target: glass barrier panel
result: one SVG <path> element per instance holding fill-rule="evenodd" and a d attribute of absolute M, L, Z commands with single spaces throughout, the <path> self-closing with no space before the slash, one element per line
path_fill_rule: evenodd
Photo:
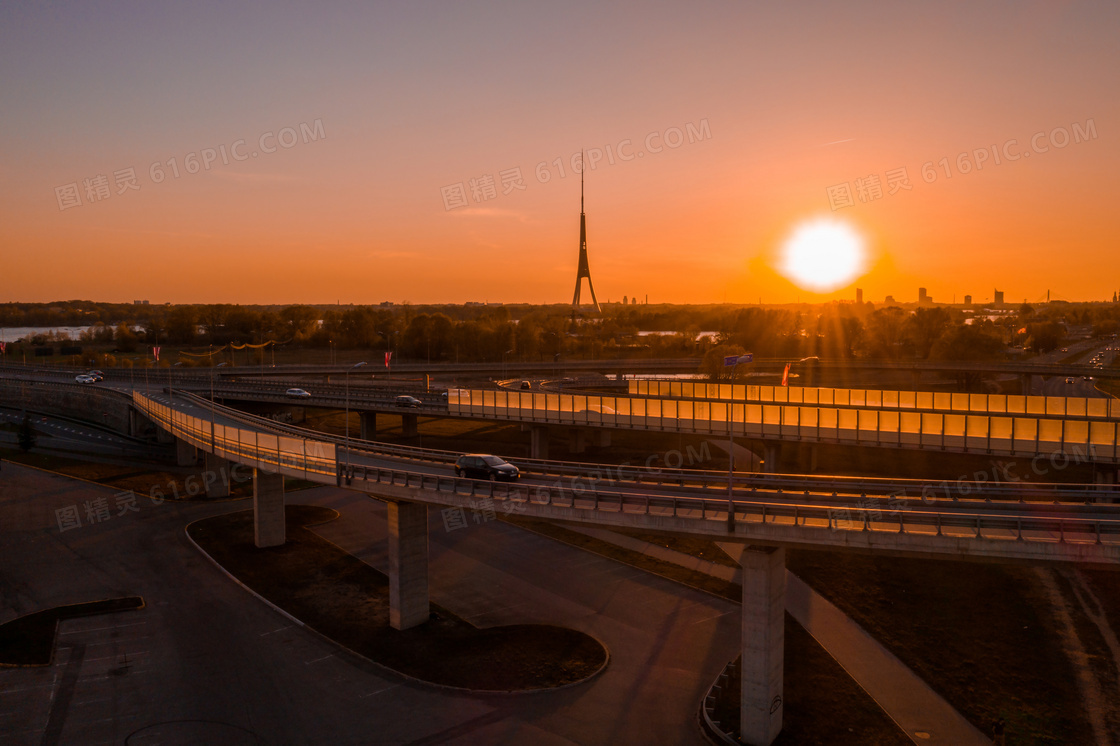
<path fill-rule="evenodd" d="M 736 417 L 735 422 L 745 422 L 753 424 L 761 424 L 763 415 L 763 405 L 759 404 L 747 404 L 735 408 L 734 412 Z"/>
<path fill-rule="evenodd" d="M 1089 434 L 1089 422 L 1084 420 L 1067 420 L 1065 424 L 1065 442 L 1068 444 L 1084 444 L 1088 442 Z"/>
<path fill-rule="evenodd" d="M 662 409 L 661 410 L 662 400 L 658 399 L 651 399 L 646 401 L 647 416 L 652 417 L 660 417 Z"/>
<path fill-rule="evenodd" d="M 1017 417 L 1013 419 L 1013 433 L 1017 446 L 1024 442 L 1029 441 L 1033 443 L 1037 435 L 1038 420 L 1033 418 L 1021 418 Z"/>
<path fill-rule="evenodd" d="M 715 402 L 710 405 L 710 419 L 712 423 L 726 423 L 728 418 L 728 405 L 723 402 Z"/>
<path fill-rule="evenodd" d="M 993 439 L 1010 439 L 1012 434 L 1012 428 L 1013 422 L 1012 418 L 1006 417 L 991 417 L 989 420 L 990 434 Z"/>
<path fill-rule="evenodd" d="M 706 401 L 698 401 L 693 404 L 693 411 L 691 415 L 695 420 L 711 421 L 711 410 L 712 404 Z"/>
<path fill-rule="evenodd" d="M 932 397 L 933 401 L 932 408 L 936 410 L 951 410 L 952 406 L 952 394 L 945 392 L 933 392 Z"/>
<path fill-rule="evenodd" d="M 820 392 L 820 388 L 809 388 L 803 390 L 803 401 L 808 404 L 815 404 L 819 403 Z"/>
<path fill-rule="evenodd" d="M 1008 395 L 1006 411 L 1010 414 L 1026 414 L 1026 403 L 1027 397 L 1023 395 Z"/>
<path fill-rule="evenodd" d="M 270 458 L 275 459 L 279 442 L 278 437 L 271 434 L 258 432 L 256 438 L 256 447 L 259 454 L 266 458 Z"/>
<path fill-rule="evenodd" d="M 957 414 L 945 414 L 944 418 L 945 436 L 960 437 L 965 434 L 965 424 L 966 416 Z"/>
<path fill-rule="evenodd" d="M 1063 415 L 1067 414 L 1066 409 L 1066 405 L 1067 401 L 1065 397 L 1047 397 L 1046 398 L 1046 414 Z"/>
<path fill-rule="evenodd" d="M 1076 398 L 1070 398 L 1066 400 L 1066 414 L 1070 416 L 1084 416 L 1087 414 L 1086 399 L 1084 398 L 1078 397 Z"/>
<path fill-rule="evenodd" d="M 883 407 L 892 408 L 896 409 L 899 405 L 899 391 L 881 391 L 882 397 L 881 401 Z"/>
<path fill-rule="evenodd" d="M 777 425 L 781 423 L 782 407 L 771 405 L 763 405 L 762 409 L 763 419 L 763 424 L 768 425 Z"/>
<path fill-rule="evenodd" d="M 665 418 L 678 418 L 678 402 L 671 399 L 667 399 L 661 401 L 661 407 L 662 409 L 661 416 Z"/>
<path fill-rule="evenodd" d="M 775 402 L 789 402 L 789 387 L 776 386 L 772 388 L 772 400 Z"/>
<path fill-rule="evenodd" d="M 820 388 L 818 391 L 818 403 L 822 405 L 830 405 L 834 404 L 835 394 L 835 390 L 831 388 Z"/>
<path fill-rule="evenodd" d="M 1095 422 L 1091 422 L 1091 443 L 1095 445 L 1111 446 L 1115 443 L 1116 431 L 1116 423 L 1112 422 Z"/>
<path fill-rule="evenodd" d="M 787 387 L 787 401 L 791 403 L 802 403 L 805 389 L 801 387 Z"/>
<path fill-rule="evenodd" d="M 921 427 L 923 438 L 928 438 L 933 434 L 940 438 L 943 426 L 943 415 L 938 413 L 923 413 L 922 418 Z"/>
<path fill-rule="evenodd" d="M 770 402 L 774 400 L 774 386 L 765 386 L 751 387 L 757 389 L 758 393 L 757 400 L 759 401 Z"/>
<path fill-rule="evenodd" d="M 1048 442 L 1061 442 L 1063 433 L 1063 420 L 1041 419 L 1038 422 L 1038 437 L 1039 441 Z"/>
<path fill-rule="evenodd" d="M 912 409 L 917 407 L 917 392 L 906 391 L 898 392 L 898 406 L 901 408 L 907 408 Z"/>
<path fill-rule="evenodd" d="M 1045 414 L 1046 402 L 1044 397 L 1036 396 L 1026 396 L 1026 413 L 1031 414 Z"/>
<path fill-rule="evenodd" d="M 1108 416 L 1108 399 L 1093 398 L 1086 400 L 1086 415 L 1094 417 L 1104 417 Z"/>
<path fill-rule="evenodd" d="M 834 408 L 819 408 L 819 427 L 823 430 L 833 430 L 838 427 L 838 414 L 839 410 Z"/>
<path fill-rule="evenodd" d="M 992 394 L 987 397 L 987 403 L 988 411 L 995 413 L 1007 413 L 1007 395 L 997 394 Z"/>
<path fill-rule="evenodd" d="M 647 413 L 647 407 L 648 399 L 635 399 L 630 401 L 631 411 L 631 415 L 644 418 Z"/>
<path fill-rule="evenodd" d="M 878 408 L 882 407 L 882 392 L 877 390 L 864 390 L 863 393 L 864 401 L 864 405 L 870 407 Z"/>
<path fill-rule="evenodd" d="M 900 421 L 900 413 L 896 410 L 882 410 L 879 415 L 879 431 L 882 437 L 886 440 L 893 440 L 897 435 L 899 431 Z"/>
<path fill-rule="evenodd" d="M 855 431 L 858 427 L 858 414 L 859 410 L 845 409 L 839 409 L 838 425 L 841 430 L 850 430 Z"/>
<path fill-rule="evenodd" d="M 966 434 L 970 437 L 987 438 L 989 433 L 989 417 L 982 415 L 968 415 L 966 418 Z"/>
<path fill-rule="evenodd" d="M 696 404 L 703 404 L 699 402 L 687 401 L 678 402 L 678 410 L 677 417 L 683 420 L 691 420 L 696 419 L 695 410 Z"/>
<path fill-rule="evenodd" d="M 858 430 L 862 433 L 870 434 L 873 438 L 877 434 L 879 425 L 878 418 L 878 414 L 876 410 L 871 410 L 862 409 L 856 410 L 857 416 L 857 424 Z"/>

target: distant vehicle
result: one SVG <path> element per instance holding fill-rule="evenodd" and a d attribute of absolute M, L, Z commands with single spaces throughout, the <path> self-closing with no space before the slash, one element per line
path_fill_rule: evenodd
<path fill-rule="evenodd" d="M 1072 377 L 1068 377 L 1064 380 L 1066 384 L 1073 384 L 1076 380 Z"/>
<path fill-rule="evenodd" d="M 440 394 L 440 398 L 442 402 L 446 403 L 448 400 L 448 393 L 449 392 L 445 391 Z"/>
<path fill-rule="evenodd" d="M 287 390 L 285 395 L 289 398 L 302 399 L 311 398 L 311 394 L 305 390 L 300 388 L 291 388 Z"/>
<path fill-rule="evenodd" d="M 95 382 L 99 382 L 104 379 L 104 375 L 99 371 L 94 370 L 89 372 L 85 375 L 90 378 Z"/>
<path fill-rule="evenodd" d="M 531 385 L 530 381 L 526 380 L 522 380 L 520 383 L 520 389 L 524 390 L 531 389 Z"/>
<path fill-rule="evenodd" d="M 422 402 L 417 398 L 407 395 L 401 395 L 394 398 L 394 406 L 416 408 L 422 406 Z"/>
<path fill-rule="evenodd" d="M 80 374 L 75 377 L 75 382 L 82 384 L 92 384 L 96 382 L 96 379 L 89 375 L 85 374 Z"/>
<path fill-rule="evenodd" d="M 482 479 L 487 479 L 491 481 L 516 481 L 519 476 L 519 469 L 498 456 L 486 454 L 466 454 L 458 458 L 455 467 L 456 475 L 463 478 Z"/>

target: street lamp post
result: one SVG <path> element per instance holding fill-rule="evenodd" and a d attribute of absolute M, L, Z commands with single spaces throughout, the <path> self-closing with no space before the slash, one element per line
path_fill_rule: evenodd
<path fill-rule="evenodd" d="M 734 447 L 733 432 L 734 422 L 733 418 L 734 396 L 734 376 L 739 362 L 749 363 L 753 361 L 753 353 L 747 353 L 743 355 L 729 356 L 724 358 L 724 365 L 732 366 L 731 377 L 731 395 L 729 400 L 727 416 L 728 426 L 729 446 L 728 450 L 729 462 L 728 495 L 728 506 L 727 521 L 729 534 L 734 532 L 733 481 L 734 467 Z"/>
<path fill-rule="evenodd" d="M 366 362 L 362 361 L 354 364 L 346 370 L 345 379 L 345 426 L 346 460 L 346 476 L 347 484 L 351 482 L 350 469 L 350 455 L 349 432 L 349 386 L 348 388 L 349 375 L 352 370 L 359 367 L 365 366 Z"/>

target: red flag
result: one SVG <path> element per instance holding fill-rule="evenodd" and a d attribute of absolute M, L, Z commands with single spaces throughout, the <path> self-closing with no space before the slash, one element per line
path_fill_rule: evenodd
<path fill-rule="evenodd" d="M 385 355 L 385 367 L 390 367 L 390 362 L 392 354 L 392 352 L 386 352 Z"/>
<path fill-rule="evenodd" d="M 791 363 L 786 363 L 782 377 L 781 385 L 788 387 L 789 373 L 790 373 Z"/>
<path fill-rule="evenodd" d="M 6 342 L 0 342 L 0 354 L 6 354 Z"/>
<path fill-rule="evenodd" d="M 154 360 L 157 361 L 159 360 L 160 347 L 155 347 L 155 345 L 152 349 Z"/>

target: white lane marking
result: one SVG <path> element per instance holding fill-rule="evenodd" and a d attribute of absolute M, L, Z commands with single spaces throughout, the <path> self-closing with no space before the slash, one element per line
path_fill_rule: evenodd
<path fill-rule="evenodd" d="M 59 633 L 62 634 L 74 634 L 99 631 L 111 629 L 117 629 L 135 626 L 145 625 L 147 621 L 142 621 L 140 622 L 131 623 L 95 628 L 70 630 Z"/>

